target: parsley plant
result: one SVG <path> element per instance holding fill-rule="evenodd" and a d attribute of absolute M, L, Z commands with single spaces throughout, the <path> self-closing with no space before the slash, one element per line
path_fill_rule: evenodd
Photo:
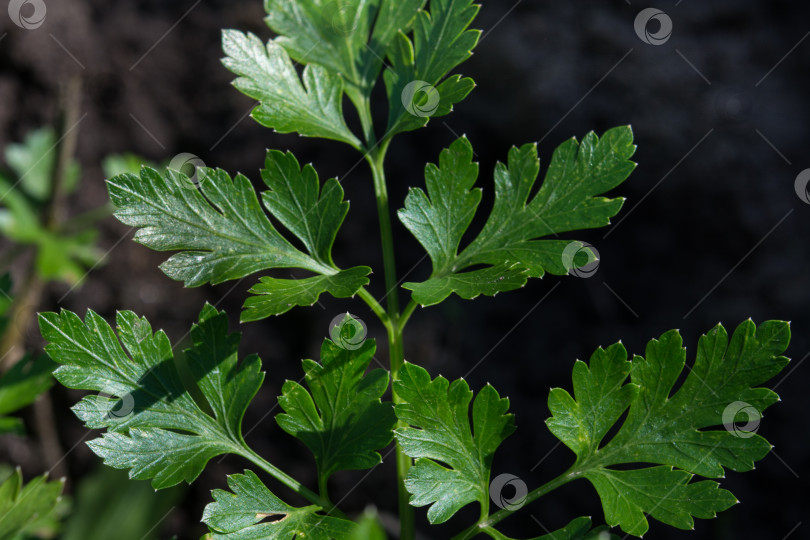
<path fill-rule="evenodd" d="M 267 42 L 252 34 L 229 29 L 223 33 L 224 65 L 236 75 L 235 88 L 258 101 L 251 117 L 275 131 L 340 141 L 360 152 L 370 168 L 379 214 L 386 305 L 369 293 L 370 266 L 341 267 L 332 255 L 333 243 L 350 208 L 337 179 L 322 180 L 311 165 L 302 166 L 290 152 L 267 151 L 258 193 L 246 176 L 208 167 L 197 170 L 198 186 L 181 172 L 143 167 L 138 174 L 122 174 L 107 180 L 117 219 L 138 229 L 135 240 L 152 249 L 176 252 L 160 267 L 169 277 L 193 287 L 263 274 L 250 291 L 240 320 L 254 321 L 314 303 L 321 294 L 360 298 L 375 312 L 388 333 L 389 368 L 368 370 L 376 342 L 357 338 L 358 322 L 347 315 L 323 344 L 319 360 L 303 360 L 304 382 L 283 385 L 277 424 L 312 451 L 317 468 L 318 487 L 306 486 L 252 450 L 242 437 L 241 420 L 265 378 L 258 355 L 238 356 L 239 335 L 228 333 L 228 315 L 206 304 L 191 330 L 192 344 L 184 353 L 199 390 L 192 393 L 182 382 L 168 337 L 131 311 L 118 312 L 115 330 L 92 310 L 84 319 L 68 311 L 41 314 L 39 323 L 61 384 L 99 393 L 83 398 L 73 410 L 88 427 L 106 431 L 88 445 L 108 464 L 161 488 L 196 480 L 211 458 L 224 454 L 240 455 L 275 481 L 267 484 L 253 469 L 227 477 L 228 490 L 216 490 L 202 517 L 213 539 L 342 539 L 384 537 L 372 518 L 354 519 L 338 507 L 341 495 L 329 492 L 328 479 L 343 470 L 369 469 L 381 461 L 380 452 L 395 439 L 402 540 L 414 539 L 414 507 L 426 507 L 430 523 L 443 523 L 468 504 L 477 504 L 481 516 L 455 538 L 508 538 L 495 527 L 513 512 L 569 482 L 585 478 L 601 498 L 606 525 L 593 528 L 590 518 L 578 518 L 542 540 L 610 539 L 609 526 L 639 537 L 647 531 L 649 517 L 682 529 L 733 505 L 737 499 L 716 482 L 727 470 L 746 471 L 771 448 L 759 435 L 723 428 L 751 412 L 728 408 L 743 402 L 760 413 L 778 398 L 761 385 L 783 369 L 790 331 L 787 322 L 743 323 L 730 334 L 719 324 L 702 337 L 684 383 L 672 392 L 686 365 L 686 353 L 677 330 L 649 342 L 645 354 L 629 359 L 621 343 L 598 349 L 588 361 L 573 365 L 573 393 L 559 388 L 550 391 L 548 428 L 577 456 L 569 471 L 526 493 L 523 502 L 494 511 L 490 502 L 491 465 L 497 448 L 516 430 L 508 401 L 489 385 L 474 393 L 465 381 L 433 377 L 420 365 L 403 361 L 403 332 L 416 307 L 436 305 L 454 293 L 465 300 L 520 288 L 531 278 L 567 274 L 594 261 L 595 254 L 579 241 L 559 239 L 561 233 L 606 226 L 622 207 L 623 199 L 604 196 L 626 180 L 635 167 L 633 133 L 628 125 L 561 143 L 542 172 L 536 144 L 513 147 L 493 171 L 495 201 L 482 228 L 462 245 L 481 202 L 481 187 L 491 188 L 488 176 L 481 180 L 470 141 L 460 137 L 425 168 L 425 186 L 412 188 L 396 216 L 426 250 L 433 268 L 426 280 L 403 283 L 411 299 L 400 309 L 384 159 L 397 134 L 424 127 L 430 119 L 448 114 L 475 87 L 471 79 L 452 73 L 470 55 L 481 34 L 470 27 L 479 7 L 468 0 L 265 0 L 268 25 L 278 37 Z M 387 121 L 373 121 L 370 100 L 381 77 L 388 102 Z M 353 133 L 344 118 L 344 96 L 359 115 L 363 133 Z M 264 272 L 292 267 L 310 273 L 303 279 L 280 278 Z M 310 501 L 305 507 L 285 502 L 283 485 Z M 390 385 L 391 401 L 383 400 Z"/>

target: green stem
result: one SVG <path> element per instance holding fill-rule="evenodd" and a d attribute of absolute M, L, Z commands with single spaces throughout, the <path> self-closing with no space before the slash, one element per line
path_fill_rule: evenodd
<path fill-rule="evenodd" d="M 328 494 L 328 478 L 324 475 L 319 474 L 318 486 L 320 495 L 323 500 L 328 502 L 332 507 L 333 505 Z"/>
<path fill-rule="evenodd" d="M 484 533 L 497 540 L 513 540 L 508 537 L 495 529 L 490 527 L 488 527 L 481 530 L 482 533 Z"/>
<path fill-rule="evenodd" d="M 388 315 L 384 308 L 379 303 L 373 295 L 364 287 L 357 292 L 359 297 L 364 300 L 388 330 L 390 327 L 390 320 Z"/>
<path fill-rule="evenodd" d="M 412 298 L 398 319 L 400 333 L 405 330 L 404 329 L 410 317 L 418 306 L 418 302 L 417 304 Z"/>
<path fill-rule="evenodd" d="M 384 276 L 387 304 L 387 311 L 392 322 L 397 322 L 399 315 L 399 307 L 394 246 L 385 175 L 384 169 L 385 149 L 383 148 L 371 152 L 367 157 L 373 173 L 375 193 L 376 198 L 383 255 Z"/>
<path fill-rule="evenodd" d="M 318 505 L 329 514 L 345 518 L 345 514 L 332 504 L 327 497 L 317 494 L 290 476 L 267 461 L 255 452 L 245 444 L 234 448 L 234 452 L 252 462 L 280 482 L 312 503 Z"/>
<path fill-rule="evenodd" d="M 388 139 L 378 146 L 372 137 L 368 142 L 371 149 L 366 158 L 372 170 L 377 206 L 383 256 L 384 276 L 387 304 L 389 355 L 389 365 L 392 381 L 392 400 L 394 404 L 401 403 L 400 398 L 393 389 L 393 382 L 399 379 L 399 372 L 404 362 L 402 326 L 399 322 L 400 318 L 394 246 L 384 167 L 384 161 L 388 145 Z M 415 516 L 413 507 L 409 503 L 410 496 L 404 482 L 412 461 L 403 451 L 400 445 L 396 442 L 397 483 L 398 489 L 398 505 L 400 525 L 400 540 L 413 540 L 415 536 Z M 360 111 L 361 118 L 371 118 L 367 103 L 365 108 Z M 398 422 L 396 427 L 403 427 L 404 423 Z M 373 137 L 373 127 L 370 135 Z"/>
<path fill-rule="evenodd" d="M 376 143 L 376 137 L 371 112 L 369 99 L 365 97 L 362 97 L 354 104 L 359 114 L 359 116 L 367 149 L 372 150 Z"/>
<path fill-rule="evenodd" d="M 508 509 L 503 509 L 480 520 L 476 523 L 459 534 L 454 536 L 452 540 L 467 540 L 472 538 L 479 534 L 485 533 L 492 536 L 493 526 L 514 513 L 520 508 L 512 510 Z M 530 492 L 526 497 L 525 502 L 520 506 L 522 507 L 558 488 L 565 484 L 582 476 L 582 471 L 573 467 L 564 473 Z"/>

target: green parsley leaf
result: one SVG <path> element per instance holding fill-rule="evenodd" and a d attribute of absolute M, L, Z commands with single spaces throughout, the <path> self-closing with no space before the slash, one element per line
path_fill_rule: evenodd
<path fill-rule="evenodd" d="M 0 540 L 13 540 L 28 527 L 53 510 L 60 498 L 64 485 L 64 480 L 48 482 L 47 475 L 36 477 L 23 487 L 22 472 L 18 467 L 12 475 L 0 484 Z"/>
<path fill-rule="evenodd" d="M 326 181 L 322 190 L 316 170 L 309 164 L 302 168 L 293 154 L 270 150 L 267 154 L 264 168 L 260 174 L 270 190 L 262 193 L 262 198 L 265 206 L 275 218 L 302 241 L 310 255 L 321 264 L 331 266 L 332 262 L 331 251 L 336 235 L 349 209 L 349 203 L 343 200 L 344 193 L 339 181 L 335 177 Z"/>
<path fill-rule="evenodd" d="M 411 188 L 405 200 L 405 208 L 398 211 L 399 219 L 414 235 L 428 252 L 434 268 L 444 270 L 452 267 L 458 254 L 459 245 L 463 236 L 473 219 L 482 196 L 482 188 L 473 188 L 479 173 L 478 164 L 473 162 L 473 148 L 467 139 L 463 137 L 454 142 L 450 147 L 441 152 L 438 166 L 429 162 L 425 167 L 425 178 L 427 194 L 420 188 Z"/>
<path fill-rule="evenodd" d="M 160 266 L 171 279 L 182 280 L 189 288 L 209 282 L 216 284 L 270 268 L 300 267 L 316 271 L 325 270 L 320 264 L 294 247 L 278 233 L 262 210 L 250 181 L 240 173 L 232 180 L 225 171 L 202 168 L 198 168 L 199 191 L 186 175 L 168 168 L 163 178 L 154 169 L 143 167 L 139 176 L 128 174 L 115 177 L 107 181 L 111 200 L 117 208 L 115 215 L 122 223 L 139 228 L 135 236 L 136 241 L 156 251 L 181 250 Z"/>
<path fill-rule="evenodd" d="M 596 350 L 588 365 L 578 361 L 573 370 L 574 396 L 559 388 L 553 389 L 549 397 L 549 407 L 553 416 L 546 421 L 549 429 L 578 456 L 575 469 L 594 484 L 601 498 L 607 522 L 610 526 L 620 525 L 625 532 L 640 536 L 648 529 L 646 514 L 675 527 L 691 529 L 694 517 L 709 518 L 733 505 L 737 499 L 712 481 L 689 482 L 693 475 L 715 478 L 723 477 L 725 468 L 737 471 L 748 471 L 771 450 L 766 440 L 752 432 L 741 432 L 730 424 L 744 408 L 743 420 L 758 420 L 763 410 L 779 399 L 771 389 L 756 387 L 776 375 L 789 361 L 780 354 L 787 348 L 790 337 L 789 324 L 781 321 L 768 321 L 757 326 L 749 319 L 737 327 L 730 341 L 725 329 L 720 324 L 700 338 L 695 362 L 683 384 L 673 394 L 673 387 L 685 367 L 686 355 L 678 331 L 671 331 L 648 343 L 645 357 L 636 356 L 631 363 L 622 344 Z M 609 430 L 628 409 L 627 417 L 616 435 L 608 443 L 603 441 Z M 648 463 L 660 466 L 623 470 L 609 468 L 615 464 Z M 727 429 L 708 429 L 722 425 Z M 628 373 L 632 382 L 625 385 Z"/>
<path fill-rule="evenodd" d="M 515 429 L 513 415 L 507 413 L 509 402 L 490 385 L 485 386 L 477 395 L 472 407 L 472 427 L 468 418 L 469 408 L 473 393 L 462 378 L 450 383 L 441 376 L 431 380 L 427 370 L 407 362 L 400 371 L 398 380 L 394 382 L 394 388 L 401 401 L 395 407 L 397 418 L 409 426 L 395 430 L 397 440 L 406 455 L 416 459 L 406 478 L 405 485 L 412 496 L 409 504 L 419 507 L 431 504 L 427 514 L 430 523 L 444 523 L 464 506 L 479 501 L 485 513 L 489 507 L 489 485 L 490 469 L 495 450 Z"/>
<path fill-rule="evenodd" d="M 209 526 L 211 533 L 205 538 L 228 540 L 288 540 L 295 537 L 304 537 L 314 540 L 342 540 L 354 530 L 355 524 L 350 521 L 318 513 L 320 508 L 316 506 L 294 507 L 283 502 L 266 487 L 254 472 L 246 470 L 244 474 L 236 474 L 228 476 L 228 485 L 232 493 L 222 490 L 213 490 L 212 495 L 215 502 L 209 504 L 205 507 L 202 521 Z"/>
<path fill-rule="evenodd" d="M 261 172 L 262 178 L 270 190 L 262 193 L 263 203 L 272 215 L 299 238 L 312 258 L 324 268 L 335 268 L 331 254 L 335 237 L 348 211 L 349 203 L 343 200 L 343 189 L 336 178 L 329 179 L 321 189 L 317 173 L 310 164 L 302 168 L 291 152 L 284 153 L 270 150 L 267 155 L 265 167 Z M 313 305 L 322 293 L 328 292 L 337 298 L 349 298 L 369 282 L 367 276 L 372 270 L 368 267 L 354 267 L 335 273 L 331 270 L 325 275 L 302 279 L 280 279 L 264 277 L 249 292 L 260 296 L 248 298 L 245 303 L 241 321 L 253 321 L 286 312 L 294 306 Z"/>
<path fill-rule="evenodd" d="M 341 74 L 348 83 L 360 87 L 360 72 L 368 38 L 380 0 L 265 0 L 266 20 L 269 27 L 280 36 L 274 41 L 285 48 L 292 58 L 304 64 L 318 64 L 327 68 L 332 72 Z"/>
<path fill-rule="evenodd" d="M 223 30 L 223 50 L 227 56 L 223 60 L 223 65 L 239 77 L 234 82 L 234 86 L 243 93 L 259 101 L 259 105 L 251 113 L 256 121 L 281 133 L 299 132 L 303 136 L 328 138 L 344 142 L 358 149 L 363 146 L 346 125 L 342 110 L 343 82 L 338 74 L 318 65 L 306 65 L 303 74 L 303 85 L 287 52 L 278 42 L 270 40 L 265 46 L 257 36 L 233 30 Z"/>
<path fill-rule="evenodd" d="M 710 519 L 716 517 L 716 513 L 727 509 L 738 502 L 730 492 L 719 488 L 719 484 L 709 480 L 690 482 L 693 476 L 686 471 L 660 466 L 633 470 L 597 469 L 586 474 L 586 478 L 594 485 L 602 501 L 606 521 L 613 525 L 620 525 L 624 532 L 637 536 L 643 536 L 648 530 L 647 516 L 652 517 L 677 528 L 689 530 L 694 528 L 694 518 Z"/>
<path fill-rule="evenodd" d="M 320 478 L 324 481 L 336 471 L 366 469 L 381 463 L 382 459 L 377 451 L 390 443 L 393 437 L 392 429 L 397 421 L 390 403 L 382 403 L 380 399 L 388 387 L 388 372 L 383 369 L 376 369 L 363 376 L 374 355 L 376 348 L 374 340 L 366 340 L 358 349 L 345 349 L 326 338 L 321 349 L 321 364 L 309 359 L 302 362 L 308 389 L 293 381 L 286 381 L 278 402 L 287 414 L 280 414 L 275 418 L 282 429 L 301 440 L 314 454 Z"/>
<path fill-rule="evenodd" d="M 494 297 L 498 292 L 513 290 L 522 287 L 527 281 L 527 270 L 516 263 L 505 263 L 496 266 L 434 278 L 421 283 L 407 283 L 405 286 L 413 291 L 413 299 L 425 305 L 431 305 L 440 302 L 454 292 L 463 299 L 472 299 L 482 294 Z"/>
<path fill-rule="evenodd" d="M 633 366 L 627 360 L 627 353 L 622 343 L 616 343 L 606 349 L 598 348 L 592 355 L 588 364 L 577 359 L 573 369 L 574 393 L 576 400 L 566 391 L 560 388 L 552 389 L 549 396 L 549 406 L 553 416 L 546 423 L 554 435 L 575 452 L 576 456 L 589 456 L 596 452 L 600 443 L 610 429 L 638 396 L 638 386 L 634 384 L 624 384 Z"/>
<path fill-rule="evenodd" d="M 264 296 L 246 301 L 245 320 L 253 320 L 287 311 L 294 305 L 312 304 L 322 292 L 329 292 L 338 297 L 350 297 L 368 282 L 369 267 L 357 267 L 341 272 L 332 261 L 331 251 L 335 236 L 348 210 L 339 181 L 330 178 L 321 190 L 317 174 L 310 164 L 302 168 L 292 154 L 269 150 L 262 176 L 270 190 L 262 194 L 264 207 L 303 243 L 307 253 L 296 248 L 278 232 L 263 209 L 249 180 L 240 173 L 233 178 L 220 169 L 198 168 L 199 190 L 184 173 L 168 169 L 163 177 L 148 167 L 141 168 L 140 177 L 124 173 L 107 181 L 110 197 L 117 209 L 115 214 L 123 223 L 140 228 L 136 233 L 135 240 L 157 251 L 180 250 L 160 266 L 167 275 L 191 287 L 241 278 L 258 271 L 277 268 L 302 268 L 322 275 L 305 283 L 267 278 L 250 291 Z M 317 285 L 318 289 L 303 288 Z"/>
<path fill-rule="evenodd" d="M 564 232 L 606 226 L 623 205 L 623 199 L 609 199 L 599 195 L 617 186 L 627 178 L 636 165 L 630 159 L 635 149 L 631 128 L 627 126 L 608 130 L 601 139 L 591 132 L 579 143 L 573 138 L 556 149 L 540 189 L 528 200 L 541 168 L 535 144 L 510 149 L 508 165 L 500 163 L 495 168 L 495 202 L 487 222 L 474 240 L 458 254 L 459 244 L 477 209 L 481 196 L 478 188 L 473 188 L 478 169 L 472 161 L 473 151 L 468 139 L 462 137 L 441 153 L 438 166 L 429 163 L 425 172 L 427 193 L 418 188 L 411 189 L 405 201 L 405 208 L 398 212 L 400 220 L 426 249 L 434 265 L 430 279 L 421 283 L 404 283 L 404 287 L 413 291 L 413 299 L 424 306 L 439 303 L 454 291 L 465 298 L 515 289 L 523 285 L 528 277 L 541 277 L 547 272 L 560 275 L 594 260 L 593 253 L 574 242 L 576 254 L 570 262 L 564 256 L 572 241 L 539 238 Z M 461 272 L 481 263 L 500 270 L 504 279 L 493 282 L 498 270 L 487 273 Z M 517 273 L 518 267 L 526 270 L 522 276 Z"/>
<path fill-rule="evenodd" d="M 347 95 L 356 102 L 363 97 L 368 98 L 375 84 L 386 57 L 398 32 L 409 33 L 425 0 L 384 1 L 380 0 L 265 0 L 266 20 L 269 27 L 280 36 L 274 41 L 285 48 L 293 59 L 304 64 L 317 64 L 326 68 L 333 73 L 339 73 L 345 82 Z"/>
<path fill-rule="evenodd" d="M 367 267 L 355 267 L 331 275 L 317 276 L 300 279 L 279 279 L 267 277 L 260 278 L 260 282 L 252 287 L 248 292 L 256 296 L 246 299 L 241 317 L 242 322 L 257 321 L 273 315 L 279 315 L 288 311 L 295 306 L 310 306 L 317 302 L 322 293 L 327 292 L 336 298 L 346 298 L 351 297 L 361 288 L 370 282 L 366 276 L 371 270 Z"/>
<path fill-rule="evenodd" d="M 359 62 L 360 78 L 360 86 L 368 96 L 375 83 L 384 64 L 384 60 L 392 48 L 398 33 L 409 34 L 419 14 L 427 0 L 400 0 L 396 1 L 378 0 L 379 6 L 372 34 L 367 46 L 362 50 Z"/>
<path fill-rule="evenodd" d="M 386 59 L 390 62 L 384 74 L 390 109 L 386 137 L 424 126 L 430 118 L 445 115 L 474 88 L 473 80 L 456 75 L 446 78 L 448 73 L 469 57 L 479 38 L 480 31 L 467 29 L 480 9 L 472 0 L 432 0 L 429 11 L 424 10 L 425 0 L 405 0 L 397 2 L 377 0 L 265 0 L 268 26 L 279 35 L 272 43 L 284 48 L 291 58 L 310 67 L 317 66 L 345 82 L 342 88 L 358 107 L 369 98 Z"/>
<path fill-rule="evenodd" d="M 455 75 L 445 79 L 448 73 L 471 56 L 473 48 L 477 45 L 481 31 L 468 29 L 481 7 L 470 0 L 431 0 L 430 11 L 419 10 L 414 24 L 413 41 L 403 32 L 398 33 L 388 55 L 392 65 L 384 74 L 389 103 L 389 118 L 387 132 L 389 137 L 400 132 L 417 129 L 427 124 L 429 118 L 445 115 L 452 111 L 452 106 L 466 97 L 475 85 L 472 79 Z"/>
<path fill-rule="evenodd" d="M 213 415 L 203 412 L 182 384 L 167 336 L 161 330 L 153 334 L 148 320 L 128 311 L 117 312 L 117 337 L 110 326 L 98 315 L 89 310 L 84 322 L 71 311 L 40 314 L 40 326 L 43 337 L 49 342 L 45 350 L 60 367 L 53 373 L 59 382 L 69 388 L 97 391 L 98 395 L 85 396 L 72 410 L 91 429 L 108 429 L 102 437 L 89 442 L 88 446 L 112 468 L 131 469 L 130 476 L 137 479 L 153 478 L 152 485 L 158 490 L 184 481 L 191 482 L 201 473 L 208 460 L 220 454 L 239 451 L 242 443 L 241 422 L 248 404 L 261 385 L 264 376 L 258 356 L 250 355 L 239 364 L 237 357 L 239 334 L 227 334 L 227 315 L 206 304 L 191 331 L 192 345 L 186 352 L 187 362 Z"/>

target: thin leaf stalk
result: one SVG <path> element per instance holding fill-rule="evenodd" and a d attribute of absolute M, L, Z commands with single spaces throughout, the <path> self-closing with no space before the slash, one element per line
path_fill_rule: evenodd
<path fill-rule="evenodd" d="M 494 525 L 518 511 L 525 506 L 545 495 L 568 483 L 582 476 L 582 471 L 577 468 L 572 468 L 555 478 L 528 493 L 522 505 L 518 508 L 513 509 L 505 508 L 488 516 L 483 518 L 457 535 L 452 538 L 452 540 L 467 540 L 473 538 L 479 534 L 487 534 L 494 538 L 498 537 L 491 534 Z"/>
<path fill-rule="evenodd" d="M 371 150 L 366 157 L 372 171 L 376 198 L 383 256 L 384 276 L 386 291 L 388 324 L 386 325 L 389 345 L 389 365 L 392 381 L 392 400 L 395 405 L 401 401 L 393 389 L 393 381 L 398 380 L 400 369 L 404 363 L 403 328 L 399 321 L 401 316 L 399 309 L 398 288 L 393 238 L 384 165 L 384 161 L 388 145 L 389 139 Z M 397 469 L 398 506 L 400 525 L 400 540 L 413 540 L 415 536 L 415 515 L 413 507 L 409 503 L 410 495 L 405 486 L 405 479 L 412 464 L 411 458 L 407 456 L 397 441 L 395 448 Z M 370 110 L 366 107 L 365 112 L 361 112 L 361 117 L 365 114 L 370 116 Z M 404 423 L 397 421 L 397 427 L 403 427 Z M 372 139 L 369 145 L 377 145 Z"/>
<path fill-rule="evenodd" d="M 247 459 L 259 467 L 280 482 L 312 503 L 320 507 L 329 514 L 339 517 L 346 517 L 344 513 L 335 506 L 325 497 L 314 492 L 284 472 L 267 461 L 246 445 L 242 445 L 233 449 L 235 453 Z"/>

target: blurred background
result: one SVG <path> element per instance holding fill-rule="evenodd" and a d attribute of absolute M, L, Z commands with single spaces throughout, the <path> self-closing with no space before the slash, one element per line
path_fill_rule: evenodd
<path fill-rule="evenodd" d="M 730 330 L 747 318 L 792 320 L 791 364 L 773 383 L 783 401 L 768 410 L 759 430 L 776 448 L 750 474 L 729 473 L 723 484 L 743 502 L 712 521 L 697 520 L 694 532 L 678 531 L 653 521 L 647 537 L 665 539 L 810 538 L 810 488 L 809 415 L 810 329 L 810 197 L 797 179 L 810 163 L 810 4 L 796 0 L 658 2 L 664 14 L 638 35 L 633 21 L 649 4 L 636 0 L 562 2 L 504 0 L 485 2 L 474 26 L 485 31 L 473 57 L 458 70 L 476 79 L 477 89 L 450 115 L 394 140 L 388 161 L 392 208 L 400 208 L 408 186 L 423 186 L 423 166 L 460 135 L 467 134 L 477 153 L 485 196 L 478 218 L 485 218 L 492 201 L 492 169 L 513 144 L 537 141 L 544 164 L 562 140 L 631 123 L 638 146 L 636 173 L 614 192 L 628 201 L 611 227 L 570 236 L 592 243 L 602 258 L 598 269 L 589 279 L 548 277 L 515 292 L 465 301 L 454 297 L 435 309 L 417 310 L 406 332 L 406 358 L 450 379 L 464 376 L 474 390 L 489 382 L 510 399 L 519 429 L 497 453 L 492 475 L 510 472 L 534 487 L 566 470 L 574 456 L 546 430 L 548 388 L 570 386 L 574 359 L 587 359 L 596 347 L 622 340 L 629 352 L 642 354 L 647 340 L 679 327 L 692 362 L 698 337 L 720 321 Z M 131 242 L 133 232 L 107 215 L 103 163 L 107 156 L 131 152 L 163 165 L 182 152 L 196 155 L 206 164 L 257 179 L 266 147 L 294 151 L 301 162 L 313 162 L 322 178 L 339 176 L 352 206 L 333 251 L 338 265 L 368 264 L 376 269 L 370 289 L 380 297 L 384 291 L 371 176 L 358 154 L 339 143 L 276 134 L 248 118 L 253 102 L 230 87 L 231 75 L 220 65 L 220 28 L 237 28 L 270 39 L 260 0 L 135 1 L 63 0 L 47 3 L 47 16 L 38 28 L 22 29 L 0 12 L 0 149 L 24 140 L 38 127 L 68 125 L 82 184 L 65 198 L 65 220 L 89 212 L 100 219 L 96 258 L 88 256 L 79 275 L 43 286 L 31 308 L 14 321 L 29 349 L 42 346 L 30 312 L 66 308 L 83 314 L 88 307 L 111 319 L 116 309 L 135 310 L 179 344 L 206 300 L 231 313 L 234 328 L 243 331 L 242 353 L 259 352 L 268 378 L 244 422 L 248 440 L 264 457 L 311 485 L 315 466 L 302 446 L 282 432 L 273 419 L 276 398 L 285 379 L 299 379 L 301 358 L 316 358 L 331 319 L 347 309 L 367 322 L 370 337 L 386 337 L 363 302 L 322 297 L 318 305 L 257 323 L 237 325 L 237 314 L 253 279 L 186 290 L 156 268 L 167 257 Z M 124 474 L 98 472 L 100 462 L 82 442 L 93 437 L 68 410 L 83 394 L 55 386 L 49 395 L 55 440 L 50 440 L 32 408 L 24 411 L 34 437 L 2 436 L 0 461 L 21 465 L 27 478 L 52 468 L 68 477 L 67 489 L 80 508 L 85 498 L 85 524 L 107 518 L 116 533 L 84 532 L 83 538 L 122 538 L 120 530 L 134 530 L 132 538 L 198 538 L 206 529 L 198 522 L 212 489 L 225 487 L 225 475 L 243 470 L 248 463 L 232 458 L 214 460 L 197 483 L 156 497 L 146 485 L 133 487 Z M 506 535 L 539 536 L 585 514 L 603 523 L 598 497 L 589 484 L 570 484 L 504 522 Z M 342 507 L 358 513 L 372 500 L 384 514 L 395 512 L 394 461 L 391 455 L 373 474 L 340 472 L 333 480 L 336 493 L 350 493 Z M 420 281 L 431 271 L 418 243 L 395 221 L 399 275 Z M 10 269 L 17 287 L 25 286 L 31 267 L 31 251 L 17 252 L 6 240 L 2 272 Z M 444 527 L 428 528 L 421 509 L 417 515 L 424 538 L 448 538 L 477 517 L 463 511 Z M 72 116 L 59 104 L 71 101 L 71 80 L 81 84 Z M 669 19 L 672 36 L 660 44 L 655 38 Z M 124 526 L 120 516 L 138 513 L 134 524 Z M 296 498 L 271 482 L 292 503 Z M 377 358 L 388 356 L 381 342 Z M 378 113 L 387 107 L 381 94 Z"/>

